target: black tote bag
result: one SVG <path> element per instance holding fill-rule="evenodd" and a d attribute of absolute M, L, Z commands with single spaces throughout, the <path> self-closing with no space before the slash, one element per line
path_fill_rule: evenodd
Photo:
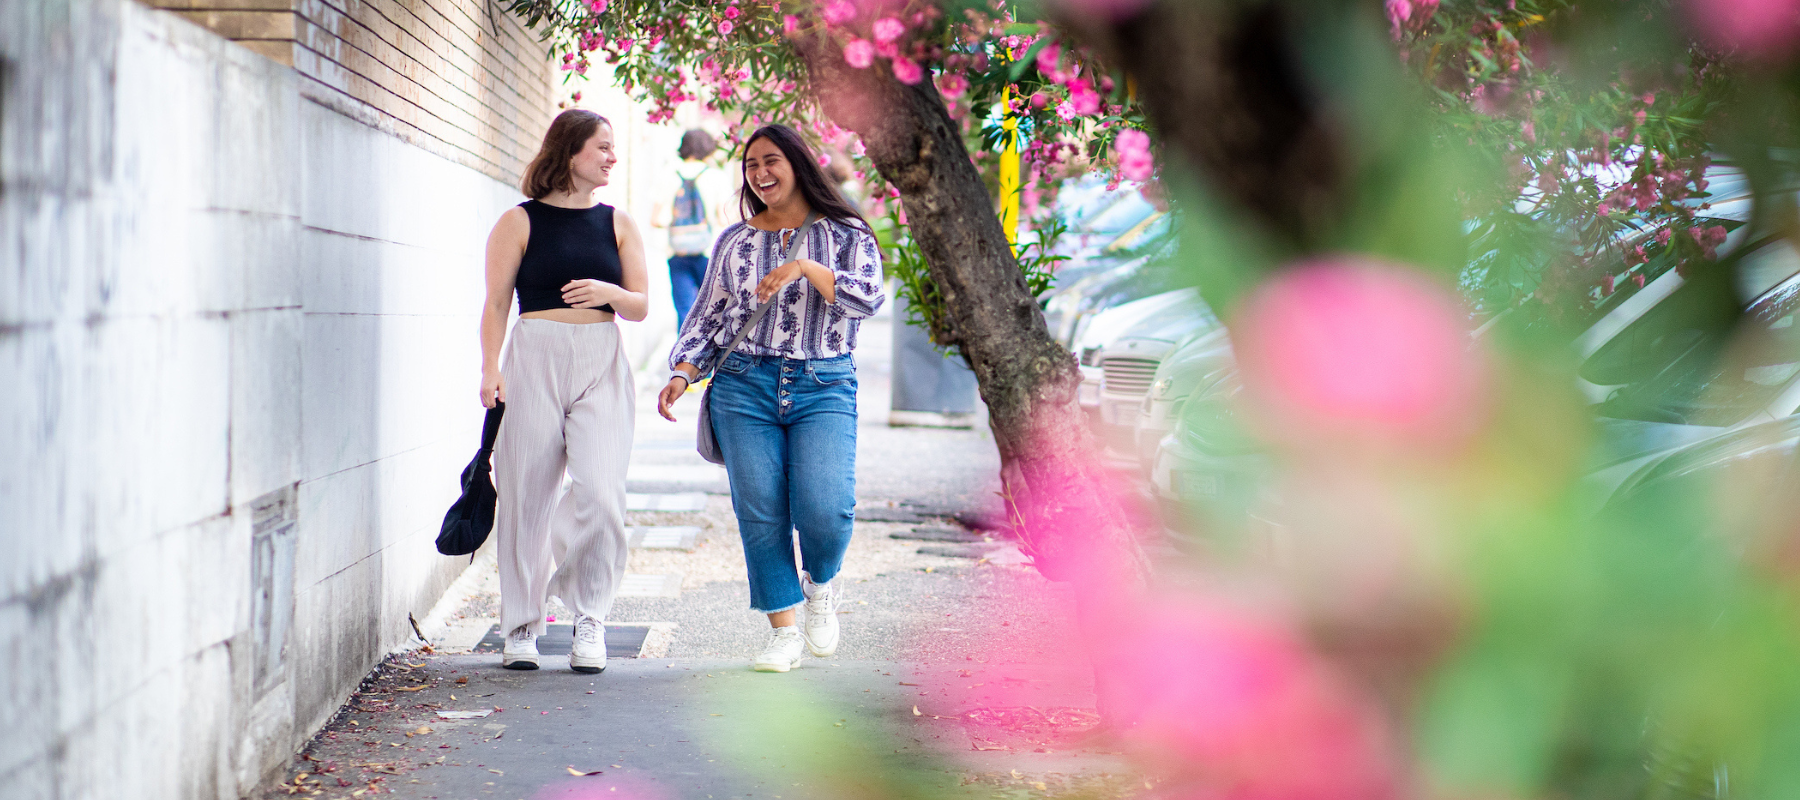
<path fill-rule="evenodd" d="M 436 543 L 439 553 L 452 556 L 471 555 L 487 540 L 494 523 L 497 494 L 491 478 L 491 456 L 504 412 L 504 403 L 498 403 L 486 412 L 480 449 L 461 475 L 462 494 L 452 505 L 444 517 Z"/>

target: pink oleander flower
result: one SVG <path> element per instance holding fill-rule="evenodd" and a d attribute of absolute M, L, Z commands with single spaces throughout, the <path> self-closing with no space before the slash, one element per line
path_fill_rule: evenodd
<path fill-rule="evenodd" d="M 843 53 L 846 62 L 852 66 L 860 69 L 869 67 L 874 57 L 874 49 L 872 44 L 866 40 L 852 38 L 844 47 Z"/>
<path fill-rule="evenodd" d="M 1409 0 L 1386 0 L 1385 10 L 1391 25 L 1392 37 L 1397 40 L 1401 38 L 1410 19 L 1412 12 L 1412 6 Z"/>
<path fill-rule="evenodd" d="M 739 17 L 740 13 L 739 9 L 735 6 L 728 6 L 724 13 L 725 18 L 734 20 Z"/>
<path fill-rule="evenodd" d="M 1641 273 L 1632 275 L 1632 281 L 1637 288 L 1643 288 L 1645 284 L 1645 276 Z"/>
<path fill-rule="evenodd" d="M 1610 273 L 1602 277 L 1600 285 L 1602 296 L 1609 296 L 1615 292 L 1615 276 Z"/>
<path fill-rule="evenodd" d="M 1085 79 L 1077 79 L 1071 82 L 1069 100 L 1073 108 L 1078 115 L 1093 115 L 1099 110 L 1101 104 L 1099 96 L 1088 83 Z"/>
<path fill-rule="evenodd" d="M 833 25 L 843 25 L 854 19 L 857 13 L 856 5 L 850 0 L 836 0 L 825 5 L 821 13 L 827 23 Z"/>
<path fill-rule="evenodd" d="M 1120 174 L 1128 180 L 1140 182 L 1149 180 L 1154 175 L 1154 163 L 1150 150 L 1150 141 L 1148 135 L 1139 130 L 1127 129 L 1118 134 L 1113 147 L 1118 157 Z"/>
<path fill-rule="evenodd" d="M 1039 50 L 1035 64 L 1038 70 L 1047 76 L 1057 72 L 1059 63 L 1061 50 L 1059 43 L 1053 42 Z"/>
<path fill-rule="evenodd" d="M 719 32 L 722 36 L 729 36 L 735 28 L 734 23 L 728 19 L 719 22 L 717 27 Z"/>
<path fill-rule="evenodd" d="M 783 20 L 783 31 L 784 35 L 791 36 L 799 30 L 799 21 L 797 17 L 793 15 L 784 15 Z"/>
<path fill-rule="evenodd" d="M 1309 260 L 1281 270 L 1244 302 L 1232 334 L 1242 367 L 1247 408 L 1266 439 L 1312 453 L 1343 448 L 1458 448 L 1486 423 L 1488 361 L 1471 345 L 1466 314 L 1452 291 L 1411 268 L 1366 257 L 1347 255 Z"/>
<path fill-rule="evenodd" d="M 905 25 L 900 20 L 890 17 L 877 20 L 873 25 L 873 37 L 878 42 L 893 42 L 905 33 Z"/>
<path fill-rule="evenodd" d="M 968 90 L 968 81 L 960 75 L 954 74 L 942 74 L 935 80 L 939 89 L 946 97 L 955 98 L 960 97 Z"/>
<path fill-rule="evenodd" d="M 1122 723 L 1116 726 L 1129 754 L 1164 776 L 1167 786 L 1159 796 L 1227 798 L 1246 800 L 1392 800 L 1401 796 L 1398 769 L 1380 713 L 1336 679 L 1287 627 L 1205 598 L 1168 596 L 1144 600 L 1109 624 L 1106 643 L 1091 647 L 1090 655 L 1108 678 L 1110 707 Z M 1148 658 L 1141 648 L 1153 643 L 1157 655 Z"/>
<path fill-rule="evenodd" d="M 819 153 L 817 160 L 818 164 L 821 168 L 828 167 L 831 162 L 831 158 L 829 154 L 823 153 Z"/>
<path fill-rule="evenodd" d="M 609 0 L 587 0 L 586 4 L 592 14 L 599 15 L 605 12 L 608 6 Z"/>
<path fill-rule="evenodd" d="M 1664 228 L 1658 232 L 1655 237 L 1658 243 L 1666 246 L 1671 238 L 1671 230 L 1668 228 Z"/>
<path fill-rule="evenodd" d="M 891 63 L 895 77 L 904 83 L 911 85 L 917 85 L 923 77 L 923 71 L 919 64 L 909 59 L 903 58 L 894 58 Z"/>
<path fill-rule="evenodd" d="M 1074 107 L 1069 100 L 1065 100 L 1057 106 L 1055 110 L 1059 118 L 1065 121 L 1073 121 L 1078 115 Z"/>

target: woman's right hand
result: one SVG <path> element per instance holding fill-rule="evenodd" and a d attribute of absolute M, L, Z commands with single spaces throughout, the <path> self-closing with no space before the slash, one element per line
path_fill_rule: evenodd
<path fill-rule="evenodd" d="M 658 401 L 658 413 L 669 421 L 677 421 L 671 412 L 673 404 L 686 392 L 689 384 L 685 378 L 677 376 L 672 378 L 659 394 Z"/>
<path fill-rule="evenodd" d="M 484 370 L 480 394 L 480 400 L 483 406 L 489 408 L 495 407 L 496 403 L 504 403 L 506 399 L 504 378 L 498 370 Z"/>

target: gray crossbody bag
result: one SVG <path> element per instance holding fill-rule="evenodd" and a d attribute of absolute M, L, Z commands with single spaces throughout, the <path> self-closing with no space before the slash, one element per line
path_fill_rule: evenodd
<path fill-rule="evenodd" d="M 725 464 L 713 431 L 710 409 L 710 398 L 713 382 L 709 382 L 702 395 L 698 416 L 696 450 L 706 460 L 715 464 Z M 743 341 L 752 330 L 758 325 L 774 304 L 776 297 L 772 295 L 768 300 L 761 303 L 729 345 L 721 349 L 700 377 L 715 376 L 724 361 Z M 810 212 L 802 225 L 795 233 L 790 243 L 784 264 L 794 261 L 810 229 L 819 218 L 818 212 Z"/>

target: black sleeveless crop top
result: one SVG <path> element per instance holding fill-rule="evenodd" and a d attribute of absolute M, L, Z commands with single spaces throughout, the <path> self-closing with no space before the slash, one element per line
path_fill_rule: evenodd
<path fill-rule="evenodd" d="M 614 208 L 601 203 L 587 209 L 568 209 L 530 200 L 520 205 L 528 215 L 530 226 L 527 246 L 522 256 L 515 282 L 520 313 L 571 307 L 562 300 L 562 287 L 576 279 L 594 279 L 614 284 L 622 284 L 622 268 L 614 225 Z M 612 313 L 610 304 L 598 308 Z"/>

